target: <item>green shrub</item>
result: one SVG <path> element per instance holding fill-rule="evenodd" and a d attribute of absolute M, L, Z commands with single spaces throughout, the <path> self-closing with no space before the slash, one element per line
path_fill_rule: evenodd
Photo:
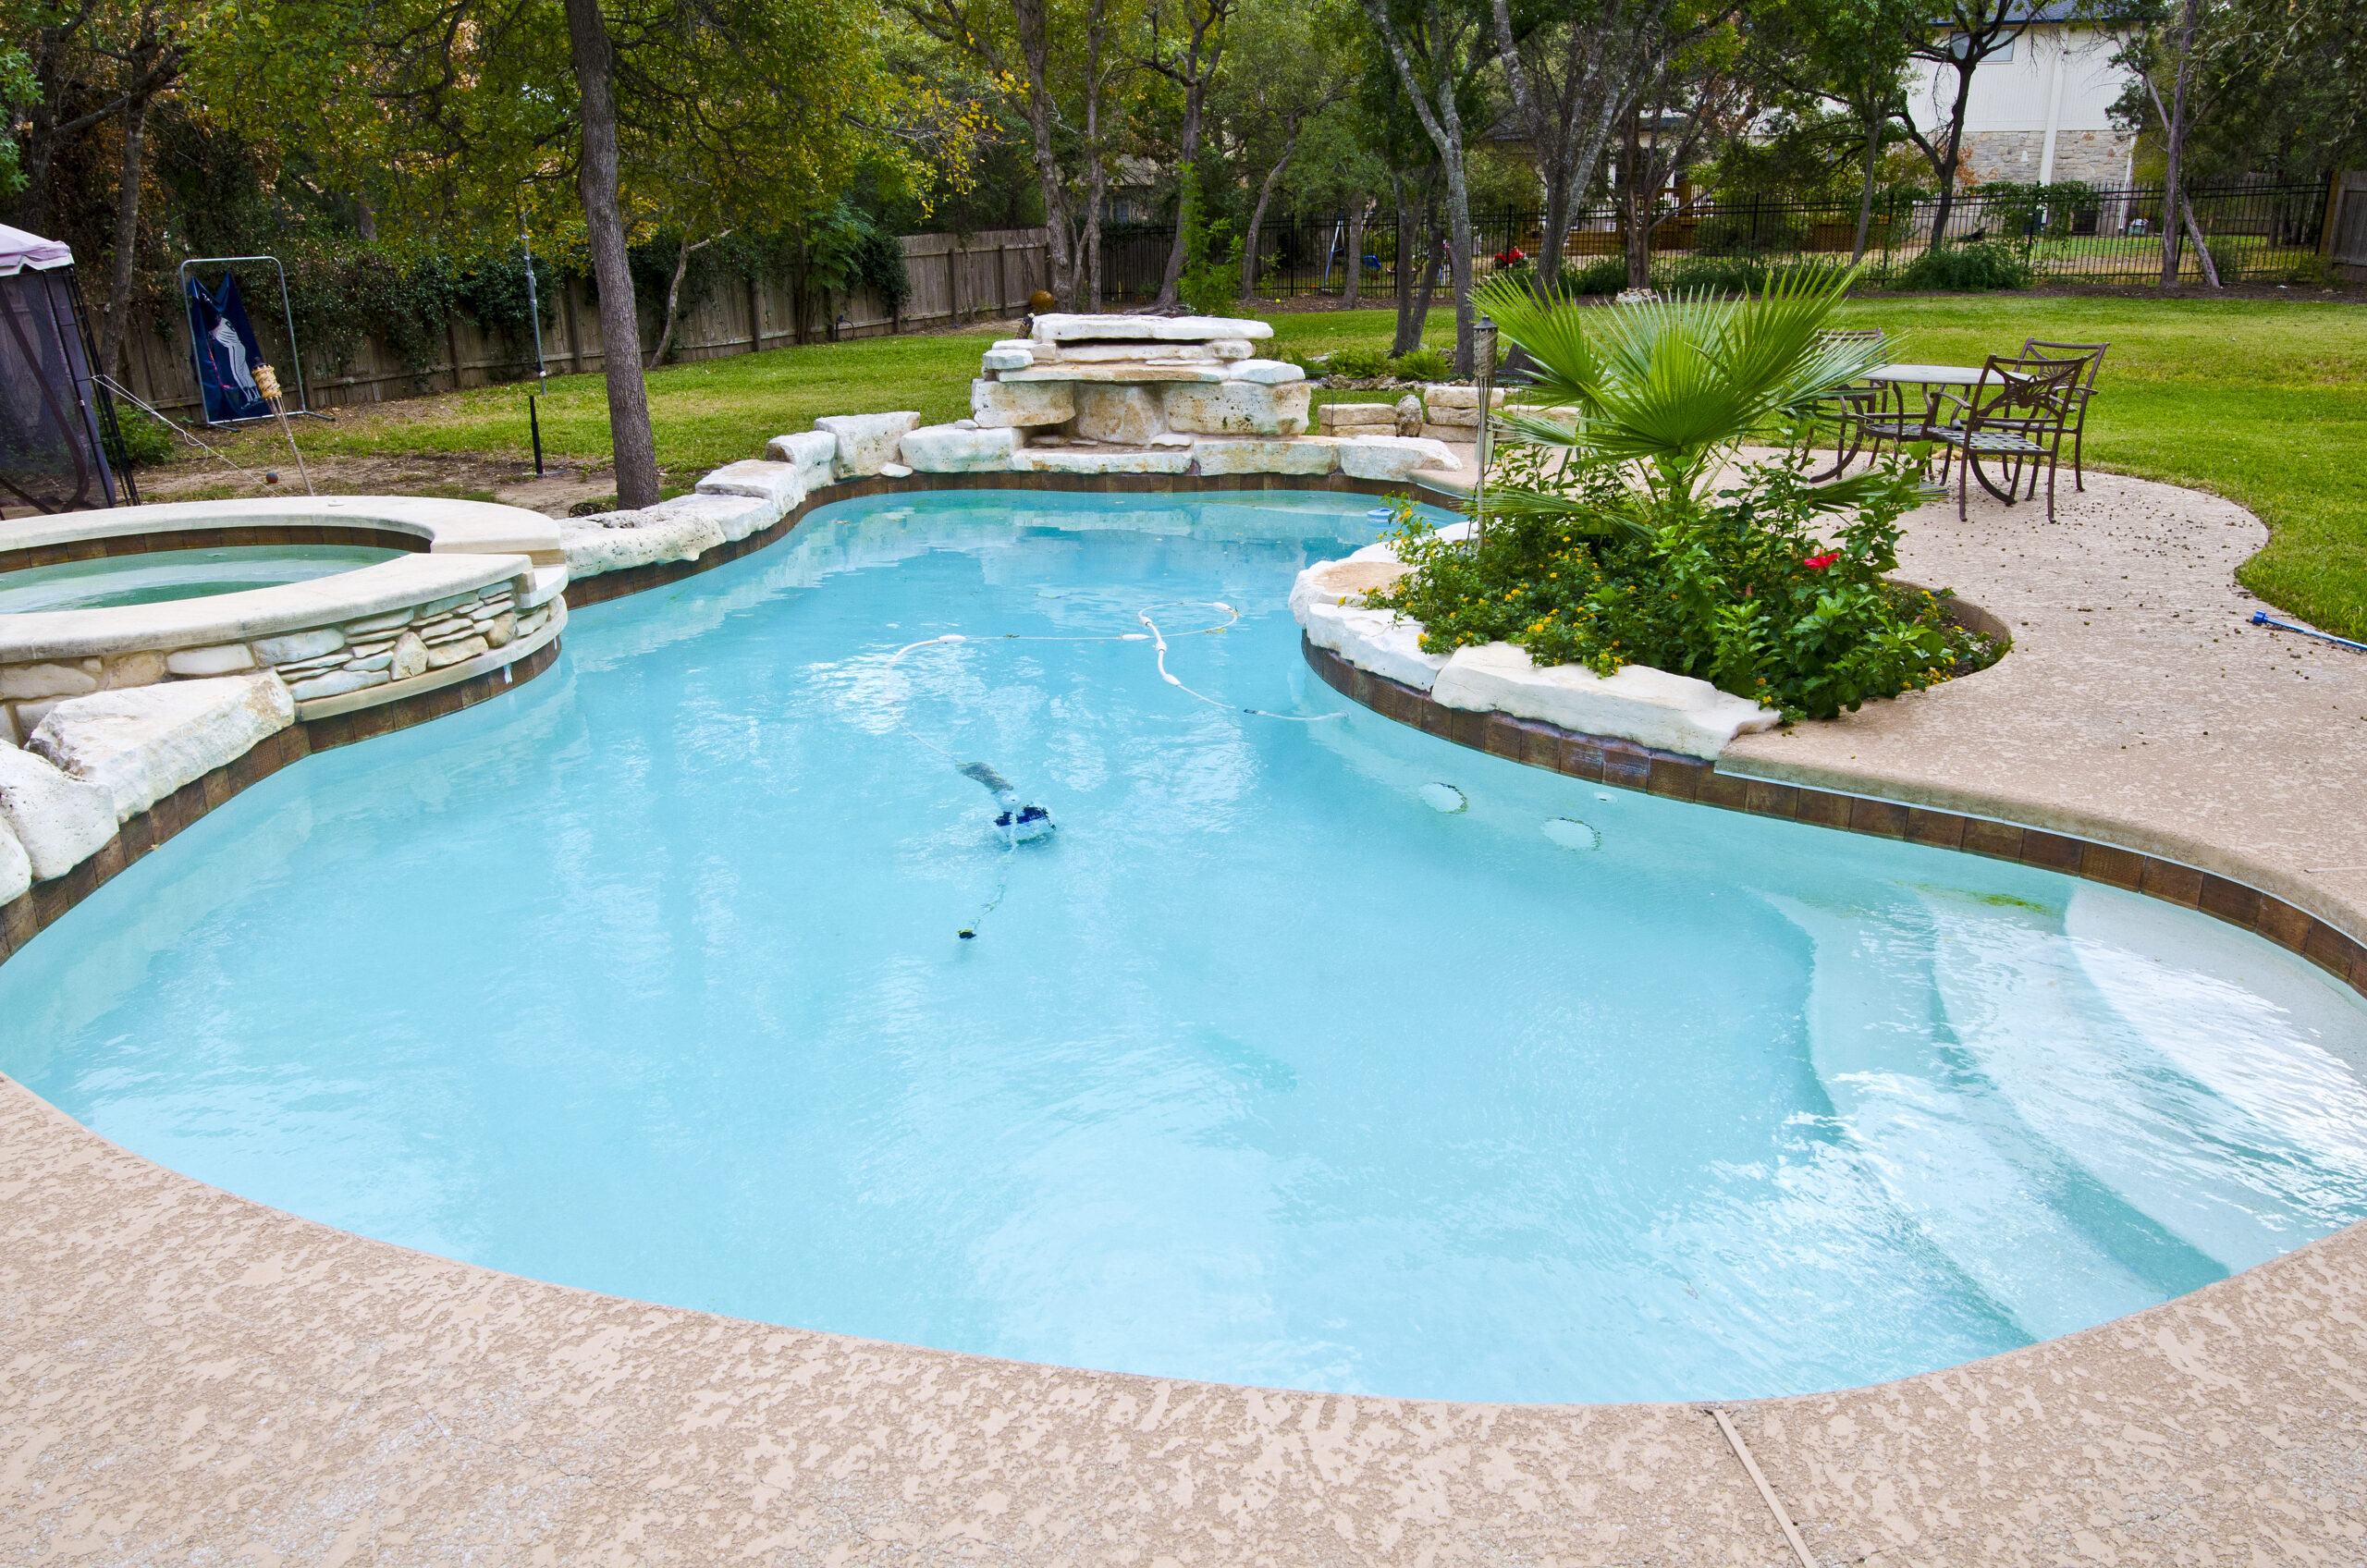
<path fill-rule="evenodd" d="M 104 442 L 104 453 L 110 466 L 119 471 L 153 466 L 171 460 L 176 455 L 179 444 L 173 434 L 152 415 L 124 404 L 117 409 L 118 434 Z"/>
<path fill-rule="evenodd" d="M 1573 295 L 1615 295 L 1628 287 L 1628 276 L 1626 263 L 1624 257 L 1602 257 L 1579 267 L 1565 263 L 1563 269 L 1563 292 Z"/>
<path fill-rule="evenodd" d="M 1428 348 L 1417 348 L 1388 361 L 1388 370 L 1401 380 L 1435 382 L 1449 379 L 1453 371 L 1453 359 L 1443 350 Z"/>
<path fill-rule="evenodd" d="M 1444 540 L 1405 508 L 1392 547 L 1415 570 L 1368 601 L 1422 622 L 1421 646 L 1434 655 L 1501 640 L 1524 647 L 1538 665 L 1577 664 L 1606 676 L 1631 663 L 1699 678 L 1797 717 L 1829 717 L 1869 700 L 1927 687 L 1993 659 L 1998 650 L 1950 621 L 1939 598 L 1883 581 L 1896 567 L 1897 519 L 1922 498 L 1911 463 L 1898 462 L 1860 497 L 1853 517 L 1825 537 L 1814 528 L 1823 506 L 1796 471 L 1778 462 L 1746 469 L 1741 484 L 1703 502 L 1686 496 L 1660 497 L 1641 529 L 1618 525 L 1594 533 L 1572 516 L 1491 516 L 1481 546 Z M 1621 513 L 1616 477 L 1597 476 L 1606 513 Z"/>
<path fill-rule="evenodd" d="M 2028 288 L 2035 282 L 2035 272 L 2026 258 L 2013 244 L 1999 240 L 1960 242 L 1932 248 L 1914 259 L 1895 276 L 1893 286 L 1904 288 L 1971 291 Z"/>
<path fill-rule="evenodd" d="M 1372 348 L 1348 347 L 1332 350 L 1324 362 L 1326 374 L 1358 379 L 1372 379 L 1390 374 L 1390 356 L 1382 349 Z"/>
<path fill-rule="evenodd" d="M 1659 286 L 1671 291 L 1704 290 L 1715 293 L 1754 294 L 1764 288 L 1772 270 L 1762 258 L 1748 255 L 1695 256 L 1679 261 L 1670 267 Z"/>

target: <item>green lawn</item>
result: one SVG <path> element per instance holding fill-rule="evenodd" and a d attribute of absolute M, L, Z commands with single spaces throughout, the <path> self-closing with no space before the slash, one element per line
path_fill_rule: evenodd
<path fill-rule="evenodd" d="M 2273 543 L 2241 570 L 2242 581 L 2269 602 L 2346 635 L 2367 636 L 2367 311 L 2304 297 L 2287 301 L 2006 297 L 1871 298 L 1846 305 L 1847 319 L 1889 328 L 1903 358 L 1976 364 L 1984 352 L 2015 350 L 2025 337 L 2112 343 L 2087 435 L 2090 465 L 2213 491 L 2248 506 L 2271 526 Z M 765 439 L 829 413 L 912 408 L 931 423 L 963 416 L 984 333 L 798 348 L 662 369 L 649 378 L 661 462 L 678 478 L 760 450 Z M 306 447 L 326 452 L 526 452 L 525 387 L 507 386 L 399 404 L 345 425 L 308 430 Z M 607 456 L 606 398 L 598 377 L 554 379 L 542 413 L 546 449 L 563 458 Z M 1310 354 L 1350 343 L 1387 347 L 1394 315 L 1380 310 L 1277 315 L 1277 341 Z M 1434 311 L 1427 341 L 1451 343 L 1452 314 Z"/>

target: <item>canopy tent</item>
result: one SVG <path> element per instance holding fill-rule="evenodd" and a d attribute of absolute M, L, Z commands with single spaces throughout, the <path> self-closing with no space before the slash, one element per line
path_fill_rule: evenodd
<path fill-rule="evenodd" d="M 112 506 L 138 500 L 128 475 L 118 478 L 108 464 L 107 449 L 118 446 L 113 403 L 92 381 L 93 350 L 68 246 L 0 225 L 0 506 L 21 505 L 46 513 Z"/>

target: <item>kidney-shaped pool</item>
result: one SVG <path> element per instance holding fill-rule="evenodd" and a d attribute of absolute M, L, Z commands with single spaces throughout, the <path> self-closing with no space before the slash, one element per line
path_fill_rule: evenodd
<path fill-rule="evenodd" d="M 1305 668 L 1284 598 L 1296 570 L 1370 539 L 1366 500 L 1315 495 L 1236 501 L 964 494 L 828 508 L 782 545 L 681 584 L 581 612 L 551 672 L 497 702 L 282 770 L 115 879 L 0 969 L 0 1067 L 104 1135 L 178 1170 L 337 1227 L 553 1281 L 786 1324 L 1059 1364 L 1323 1390 L 1519 1402 L 1751 1396 L 1856 1384 L 1945 1366 L 2102 1321 L 2258 1263 L 2367 1213 L 2367 1015 L 2347 991 L 2273 945 L 2189 913 L 2027 867 L 1606 790 L 1458 748 L 1346 704 Z"/>

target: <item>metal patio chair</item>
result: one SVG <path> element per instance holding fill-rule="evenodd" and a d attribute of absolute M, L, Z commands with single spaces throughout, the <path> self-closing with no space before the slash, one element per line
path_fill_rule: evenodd
<path fill-rule="evenodd" d="M 1940 482 L 1946 484 L 1948 464 L 1962 459 L 1957 474 L 1959 519 L 1965 519 L 1969 480 L 1978 480 L 1985 490 L 2011 506 L 2026 467 L 2030 474 L 2030 496 L 2035 496 L 2038 468 L 2042 464 L 2047 475 L 2048 520 L 2054 521 L 2055 480 L 2061 446 L 2082 401 L 2079 392 L 2088 360 L 1991 355 L 1968 398 L 1942 389 L 1933 393 L 1920 437 L 1947 448 Z M 1983 467 L 1984 459 L 1998 471 L 2005 483 L 2002 490 Z"/>
<path fill-rule="evenodd" d="M 2078 390 L 2078 404 L 2070 432 L 2074 447 L 2075 488 L 2084 493 L 2083 435 L 2088 404 L 2093 395 L 2102 362 L 2110 345 L 2106 343 L 2087 344 L 2051 342 L 2032 338 L 2026 340 L 2021 351 L 2021 358 L 2087 359 L 2089 368 Z"/>
<path fill-rule="evenodd" d="M 1862 381 L 1846 383 L 1816 398 L 1810 410 L 1817 417 L 1834 420 L 1836 459 L 1831 468 L 1809 475 L 1810 483 L 1821 483 L 1839 477 L 1862 448 L 1868 421 L 1880 413 L 1885 391 L 1880 384 Z M 1883 328 L 1828 329 L 1817 334 L 1819 343 L 1844 342 L 1883 342 Z"/>

